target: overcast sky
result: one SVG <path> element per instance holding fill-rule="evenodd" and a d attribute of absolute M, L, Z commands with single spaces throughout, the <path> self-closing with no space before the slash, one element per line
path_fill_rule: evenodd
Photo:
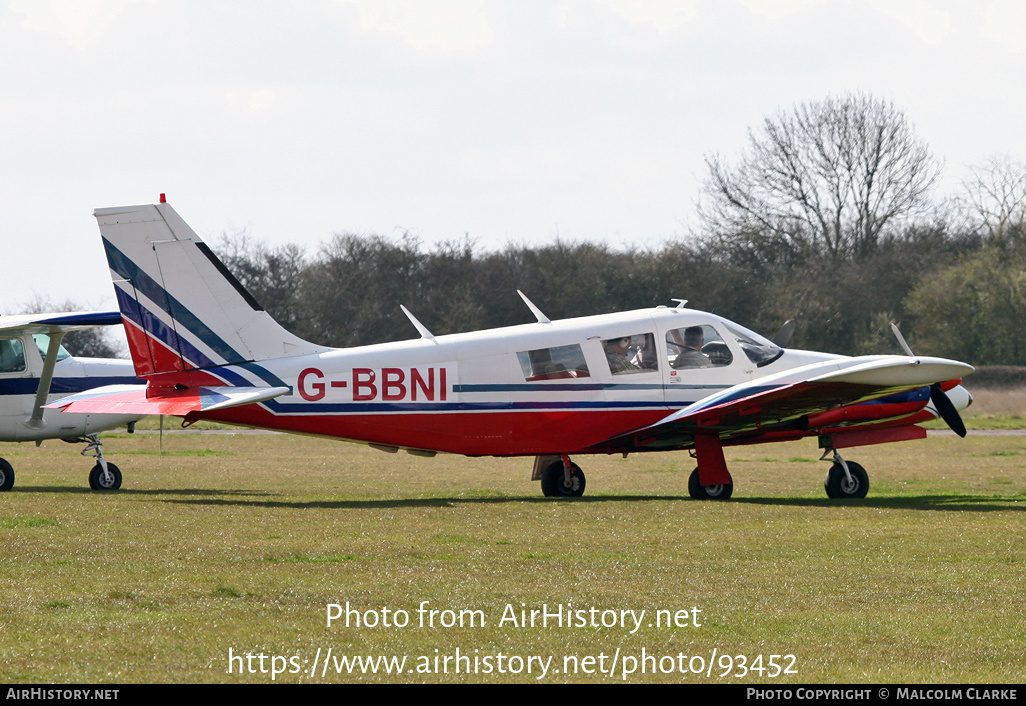
<path fill-rule="evenodd" d="M 155 202 L 161 192 L 202 237 L 214 240 L 221 231 L 245 228 L 267 243 L 300 242 L 312 251 L 338 231 L 418 234 L 426 246 L 468 234 L 483 249 L 499 249 L 508 242 L 539 244 L 560 238 L 658 246 L 691 224 L 707 154 L 738 155 L 751 126 L 793 104 L 860 90 L 891 101 L 908 115 L 919 135 L 946 164 L 943 188 L 954 191 L 970 165 L 999 154 L 1026 161 L 1026 3 L 1019 0 L 500 0 L 0 0 L 0 226 L 4 262 L 0 312 L 14 313 L 35 296 L 113 309 L 114 300 L 92 210 L 99 207 Z"/>

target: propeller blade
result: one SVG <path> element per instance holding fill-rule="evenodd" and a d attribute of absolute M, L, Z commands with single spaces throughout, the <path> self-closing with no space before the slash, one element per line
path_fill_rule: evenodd
<path fill-rule="evenodd" d="M 957 410 L 946 394 L 941 388 L 940 383 L 935 383 L 930 386 L 930 395 L 931 401 L 941 417 L 953 431 L 961 437 L 965 437 L 967 432 L 963 422 Z"/>
<path fill-rule="evenodd" d="M 782 327 L 771 339 L 774 344 L 784 349 L 790 341 L 796 329 L 796 321 L 793 319 L 789 319 L 784 323 Z"/>

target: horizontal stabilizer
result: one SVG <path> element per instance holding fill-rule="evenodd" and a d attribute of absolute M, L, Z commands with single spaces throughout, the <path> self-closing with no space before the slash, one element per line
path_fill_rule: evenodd
<path fill-rule="evenodd" d="M 203 386 L 181 390 L 171 390 L 147 397 L 146 385 L 113 385 L 98 388 L 64 398 L 45 407 L 60 408 L 66 412 L 108 414 L 185 416 L 193 412 L 206 412 L 261 402 L 289 393 L 290 387 L 253 387 Z"/>

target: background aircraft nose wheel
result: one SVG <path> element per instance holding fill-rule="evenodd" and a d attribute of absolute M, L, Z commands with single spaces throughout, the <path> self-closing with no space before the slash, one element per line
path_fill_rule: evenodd
<path fill-rule="evenodd" d="M 688 485 L 689 493 L 692 498 L 698 500 L 725 500 L 730 498 L 732 494 L 732 478 L 730 483 L 723 484 L 704 486 L 700 484 L 698 467 L 690 474 Z"/>
<path fill-rule="evenodd" d="M 825 481 L 825 487 L 828 497 L 835 499 L 861 499 L 866 497 L 869 487 L 868 474 L 862 466 L 850 461 L 846 461 L 851 477 L 849 481 L 841 464 L 836 461 L 831 467 Z"/>
<path fill-rule="evenodd" d="M 566 485 L 564 469 L 562 461 L 556 461 L 545 468 L 543 472 L 541 482 L 543 494 L 549 497 L 580 497 L 584 493 L 586 482 L 584 473 L 576 463 L 571 463 L 571 471 L 570 484 Z"/>
<path fill-rule="evenodd" d="M 15 476 L 13 468 L 10 463 L 0 457 L 0 492 L 12 490 L 15 480 Z"/>
<path fill-rule="evenodd" d="M 107 462 L 107 474 L 105 474 L 102 466 L 99 462 L 93 467 L 89 475 L 89 484 L 92 489 L 100 491 L 116 490 L 120 488 L 122 483 L 122 475 L 119 469 L 114 463 Z"/>

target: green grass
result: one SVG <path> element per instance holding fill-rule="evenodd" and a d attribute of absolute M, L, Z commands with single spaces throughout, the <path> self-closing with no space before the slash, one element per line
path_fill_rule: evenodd
<path fill-rule="evenodd" d="M 691 501 L 685 485 L 694 461 L 684 453 L 575 458 L 588 475 L 588 495 L 572 502 L 542 498 L 528 459 L 421 458 L 301 436 L 165 434 L 163 455 L 156 454 L 157 434 L 109 438 L 106 447 L 125 475 L 123 491 L 107 495 L 87 491 L 89 463 L 67 444 L 0 445 L 0 456 L 16 459 L 17 487 L 0 498 L 0 681 L 36 683 L 223 682 L 271 683 L 270 673 L 228 674 L 228 651 L 313 659 L 319 648 L 340 654 L 427 656 L 454 654 L 552 656 L 561 668 L 563 656 L 698 655 L 794 655 L 797 674 L 775 678 L 663 674 L 630 675 L 627 682 L 902 683 L 1022 682 L 1026 677 L 1026 632 L 1021 609 L 1026 577 L 1026 436 L 935 436 L 923 441 L 846 450 L 870 472 L 871 492 L 863 502 L 835 502 L 825 498 L 815 442 L 728 448 L 735 498 L 725 503 Z M 590 610 L 699 611 L 701 627 L 563 628 L 499 625 L 508 606 L 519 612 L 521 604 Z M 536 674 L 325 675 L 280 674 L 277 682 L 536 682 Z M 326 627 L 327 606 L 346 603 L 363 616 L 406 610 L 412 620 L 408 627 Z M 417 610 L 425 600 L 438 616 L 479 610 L 485 625 L 418 627 Z M 621 683 L 622 676 L 547 674 L 545 682 Z"/>

